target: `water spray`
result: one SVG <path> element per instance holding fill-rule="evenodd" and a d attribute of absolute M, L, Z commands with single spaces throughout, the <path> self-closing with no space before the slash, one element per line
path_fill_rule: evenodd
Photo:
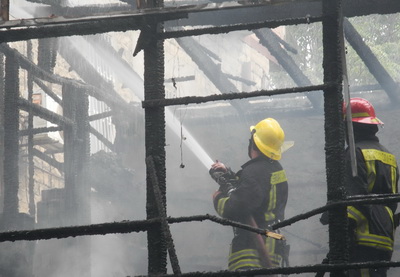
<path fill-rule="evenodd" d="M 170 109 L 166 108 L 165 111 L 166 122 L 168 122 L 168 125 L 174 133 L 178 136 L 185 137 L 183 139 L 188 147 L 195 155 L 202 164 L 208 169 L 214 162 L 213 161 L 205 150 L 184 126 L 180 124 L 176 118 L 173 114 Z M 184 168 L 183 162 L 180 167 Z"/>

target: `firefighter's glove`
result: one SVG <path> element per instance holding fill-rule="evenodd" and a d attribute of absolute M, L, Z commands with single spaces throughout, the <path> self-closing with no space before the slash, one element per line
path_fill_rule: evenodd
<path fill-rule="evenodd" d="M 229 168 L 226 170 L 219 169 L 215 169 L 211 168 L 209 171 L 210 176 L 221 186 L 227 185 L 229 183 L 233 180 L 235 179 L 235 175 Z"/>
<path fill-rule="evenodd" d="M 219 191 L 220 191 L 227 194 L 235 187 L 236 182 L 236 178 L 235 173 L 228 168 L 225 172 L 225 170 L 217 169 L 210 169 L 209 172 L 210 176 L 219 184 Z"/>
<path fill-rule="evenodd" d="M 212 169 L 212 167 L 209 171 L 209 173 L 212 179 L 218 183 L 220 182 L 221 178 L 225 173 L 224 171 L 220 170 Z"/>

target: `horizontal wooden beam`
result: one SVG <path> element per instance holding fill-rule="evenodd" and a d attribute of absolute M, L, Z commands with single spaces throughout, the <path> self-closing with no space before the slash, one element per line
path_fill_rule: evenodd
<path fill-rule="evenodd" d="M 235 5 L 223 3 L 217 3 L 160 8 L 154 9 L 132 10 L 118 13 L 114 12 L 107 14 L 77 17 L 52 16 L 45 18 L 26 19 L 7 21 L 0 24 L 0 42 L 8 42 L 42 38 L 94 34 L 112 32 L 121 32 L 131 30 L 139 30 L 150 21 L 165 22 L 165 27 L 200 26 L 213 26 L 217 28 L 222 26 L 238 24 L 250 24 L 267 21 L 271 22 L 275 21 L 282 25 L 299 24 L 291 19 L 308 18 L 322 18 L 322 7 L 321 0 L 285 0 L 263 1 L 256 3 L 244 0 Z M 343 0 L 344 17 L 361 16 L 375 14 L 387 14 L 400 12 L 400 1 L 386 0 Z M 210 32 L 209 27 L 203 31 L 205 35 Z M 78 6 L 72 9 L 79 9 Z"/>

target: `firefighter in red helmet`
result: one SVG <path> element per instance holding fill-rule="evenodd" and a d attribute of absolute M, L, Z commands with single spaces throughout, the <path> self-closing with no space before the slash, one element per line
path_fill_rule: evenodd
<path fill-rule="evenodd" d="M 213 201 L 215 209 L 220 216 L 245 224 L 264 229 L 284 219 L 284 213 L 288 195 L 288 184 L 285 172 L 279 162 L 284 144 L 284 133 L 278 122 L 272 118 L 267 118 L 250 127 L 251 135 L 249 140 L 248 153 L 250 160 L 244 164 L 239 172 L 235 173 L 219 161 L 211 165 L 210 175 L 219 185 L 219 189 L 213 194 Z M 234 237 L 232 241 L 229 258 L 228 269 L 233 271 L 260 268 L 282 266 L 287 259 L 289 246 L 282 240 L 278 240 L 268 237 L 263 240 L 255 240 L 253 234 L 249 231 L 234 227 Z"/>
<path fill-rule="evenodd" d="M 363 98 L 352 98 L 350 99 L 350 103 L 352 118 L 352 122 L 373 125 L 383 125 L 383 122 L 376 117 L 376 115 L 375 110 L 372 104 L 367 100 Z M 344 116 L 346 116 L 346 113 L 344 109 L 343 112 Z M 342 107 L 345 109 L 345 105 Z"/>
<path fill-rule="evenodd" d="M 355 146 L 357 169 L 357 174 L 355 175 L 352 170 L 349 149 L 346 150 L 345 183 L 348 196 L 376 194 L 392 194 L 398 192 L 398 185 L 399 173 L 395 156 L 380 143 L 376 134 L 378 131 L 378 126 L 383 125 L 383 122 L 377 118 L 374 108 L 370 102 L 362 98 L 350 98 L 350 104 Z M 390 261 L 392 256 L 394 241 L 394 233 L 396 226 L 394 222 L 394 214 L 397 207 L 397 203 L 390 203 L 386 204 L 368 204 L 348 206 L 347 211 L 349 221 L 350 243 L 349 262 Z M 382 277 L 386 276 L 387 268 L 380 268 L 374 269 L 365 269 L 349 270 L 349 276 L 352 277 L 366 276 L 371 277 Z"/>

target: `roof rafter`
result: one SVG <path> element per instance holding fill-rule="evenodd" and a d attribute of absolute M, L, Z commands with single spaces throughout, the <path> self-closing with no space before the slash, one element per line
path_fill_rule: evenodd
<path fill-rule="evenodd" d="M 215 26 L 238 24 L 245 24 L 263 21 L 267 18 L 271 21 L 278 20 L 283 21 L 295 18 L 303 18 L 322 17 L 322 0 L 279 0 L 279 1 L 260 3 L 262 4 L 246 3 L 230 6 L 223 6 L 215 3 L 210 5 L 205 4 L 140 10 L 116 13 L 117 12 L 73 18 L 67 18 L 59 16 L 44 18 L 13 20 L 0 24 L 0 42 L 8 42 L 39 38 L 80 35 L 86 35 L 116 31 L 139 30 L 148 22 L 155 21 L 167 21 L 165 27 L 210 25 Z M 386 14 L 400 12 L 400 2 L 391 0 L 343 0 L 344 17 L 349 17 L 373 14 Z M 78 6 L 72 9 L 79 9 Z"/>

